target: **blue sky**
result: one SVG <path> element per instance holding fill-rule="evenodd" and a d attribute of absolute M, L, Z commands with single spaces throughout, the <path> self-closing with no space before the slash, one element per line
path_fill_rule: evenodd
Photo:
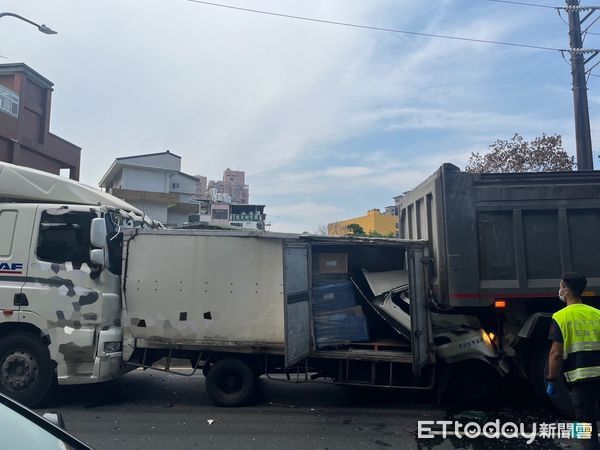
<path fill-rule="evenodd" d="M 562 133 L 566 150 L 574 154 L 574 132 L 569 68 L 559 53 L 403 35 L 264 16 L 190 3 L 184 0 L 106 0 L 102 2 L 7 0 L 2 8 L 48 24 L 60 32 L 48 37 L 15 20 L 4 18 L 0 28 L 0 52 L 7 62 L 25 62 L 55 82 L 51 130 L 83 147 L 81 179 L 95 186 L 115 157 L 168 150 L 183 156 L 183 171 L 218 178 L 225 167 L 246 170 L 252 202 L 265 203 L 273 231 L 314 231 L 320 224 L 364 214 L 369 209 L 393 204 L 392 197 L 411 188 L 446 161 L 463 167 L 471 152 L 484 150 L 496 139 L 508 139 L 516 132 L 530 138 L 546 133 Z M 277 0 L 222 0 L 227 4 L 271 11 L 383 27 L 562 48 L 568 47 L 567 27 L 554 10 L 502 4 L 484 0 Z M 600 78 L 591 77 L 589 94 L 594 143 L 599 139 Z M 586 47 L 600 46 L 600 36 L 589 36 Z M 540 4 L 559 5 L 563 2 L 538 0 Z"/>

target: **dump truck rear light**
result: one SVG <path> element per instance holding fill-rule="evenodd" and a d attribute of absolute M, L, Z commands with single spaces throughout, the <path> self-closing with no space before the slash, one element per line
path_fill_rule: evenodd
<path fill-rule="evenodd" d="M 496 300 L 494 304 L 494 307 L 497 309 L 502 309 L 506 308 L 506 301 L 504 300 Z"/>

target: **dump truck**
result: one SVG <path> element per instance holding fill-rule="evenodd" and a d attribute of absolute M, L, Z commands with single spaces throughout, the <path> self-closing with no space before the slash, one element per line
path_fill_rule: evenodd
<path fill-rule="evenodd" d="M 319 382 L 398 389 L 429 390 L 436 386 L 462 388 L 466 394 L 479 392 L 472 380 L 489 381 L 486 372 L 502 378 L 509 370 L 498 357 L 497 338 L 473 315 L 435 310 L 436 300 L 431 278 L 437 266 L 428 241 L 422 238 L 398 239 L 341 238 L 257 231 L 169 230 L 148 218 L 140 210 L 108 194 L 57 176 L 0 162 L 0 390 L 28 405 L 38 405 L 56 380 L 59 384 L 93 383 L 109 380 L 137 367 L 172 371 L 172 361 L 189 361 L 189 375 L 200 369 L 205 375 L 208 394 L 217 405 L 236 406 L 253 400 L 258 376 L 278 376 L 293 382 Z M 459 371 L 474 364 L 477 370 Z"/>
<path fill-rule="evenodd" d="M 561 273 L 578 271 L 589 279 L 583 301 L 596 307 L 600 306 L 600 180 L 600 172 L 591 171 L 501 174 L 476 174 L 464 172 L 452 164 L 444 164 L 432 175 L 412 190 L 395 198 L 399 216 L 399 238 L 425 240 L 431 256 L 430 274 L 433 308 L 439 311 L 475 315 L 485 329 L 495 333 L 499 340 L 499 358 L 514 367 L 521 376 L 529 381 L 542 398 L 546 398 L 545 381 L 549 345 L 548 336 L 552 313 L 564 306 L 557 294 Z M 569 398 L 561 384 L 560 394 L 552 400 L 560 409 L 567 410 Z"/>

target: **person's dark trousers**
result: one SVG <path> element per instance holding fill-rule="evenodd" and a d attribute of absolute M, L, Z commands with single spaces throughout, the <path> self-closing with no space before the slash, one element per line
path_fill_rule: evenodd
<path fill-rule="evenodd" d="M 585 449 L 589 449 L 600 450 L 600 444 L 598 438 L 598 428 L 597 424 L 598 416 L 598 412 L 597 407 L 600 402 L 600 380 L 575 383 L 569 386 L 571 392 L 571 396 L 576 418 L 578 422 L 592 422 L 592 439 L 580 441 Z"/>

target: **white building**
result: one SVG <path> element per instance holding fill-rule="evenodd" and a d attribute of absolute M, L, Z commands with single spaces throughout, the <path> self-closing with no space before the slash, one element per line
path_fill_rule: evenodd
<path fill-rule="evenodd" d="M 130 203 L 140 209 L 148 216 L 165 224 L 179 224 L 187 222 L 189 214 L 199 214 L 199 205 L 195 200 L 198 189 L 199 180 L 195 177 L 181 172 L 181 157 L 168 151 L 164 152 L 116 158 L 100 181 L 99 186 L 106 191 Z"/>

